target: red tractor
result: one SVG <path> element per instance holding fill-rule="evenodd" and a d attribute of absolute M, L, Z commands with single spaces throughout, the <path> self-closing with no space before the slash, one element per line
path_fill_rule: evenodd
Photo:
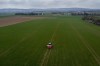
<path fill-rule="evenodd" d="M 53 46 L 51 42 L 49 44 L 48 42 L 47 48 L 49 49 L 53 48 Z"/>

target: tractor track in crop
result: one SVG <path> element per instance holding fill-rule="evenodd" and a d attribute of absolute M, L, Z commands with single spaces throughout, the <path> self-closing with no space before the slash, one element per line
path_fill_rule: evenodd
<path fill-rule="evenodd" d="M 47 66 L 48 61 L 51 53 L 52 49 L 47 49 L 46 52 L 45 52 L 42 60 L 40 66 Z M 60 23 L 57 23 L 56 28 L 55 28 L 52 36 L 50 41 L 53 42 L 54 40 L 54 36 L 55 36 L 58 29 L 60 25 Z"/>
<path fill-rule="evenodd" d="M 9 48 L 0 54 L 0 56 L 4 55 L 5 54 L 11 50 L 18 46 L 23 42 L 29 38 L 31 37 L 31 35 L 27 37 L 24 37 L 17 43 L 13 45 Z M 35 33 L 36 33 L 36 32 L 35 31 Z"/>
<path fill-rule="evenodd" d="M 10 51 L 21 44 L 21 43 L 25 41 L 31 37 L 33 37 L 31 36 L 35 34 L 39 31 L 36 30 L 34 31 L 30 34 L 29 34 L 21 39 L 20 41 L 10 47 L 6 50 L 4 52 L 0 53 L 0 57 L 4 55 L 8 52 Z M 42 27 L 40 26 L 36 29 L 40 29 Z"/>
<path fill-rule="evenodd" d="M 74 29 L 76 28 L 72 25 L 70 25 L 71 27 L 75 32 L 80 39 L 84 45 L 92 55 L 98 64 L 100 65 L 100 57 L 99 56 L 95 51 L 89 44 L 83 37 L 77 30 L 78 29 Z"/>

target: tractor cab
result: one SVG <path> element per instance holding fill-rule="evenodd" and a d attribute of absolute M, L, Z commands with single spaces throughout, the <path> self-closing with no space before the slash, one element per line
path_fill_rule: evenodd
<path fill-rule="evenodd" d="M 48 50 L 49 49 L 53 48 L 53 46 L 51 42 L 50 41 L 47 45 Z"/>

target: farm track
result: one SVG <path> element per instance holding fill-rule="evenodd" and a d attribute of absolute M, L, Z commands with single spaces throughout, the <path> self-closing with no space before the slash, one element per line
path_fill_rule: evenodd
<path fill-rule="evenodd" d="M 46 66 L 48 62 L 50 54 L 51 54 L 52 49 L 47 49 L 42 60 L 42 62 L 40 66 Z M 50 41 L 53 42 L 54 40 L 55 35 L 61 23 L 58 23 L 56 26 L 56 27 L 52 36 Z"/>
<path fill-rule="evenodd" d="M 70 25 L 75 32 L 82 42 L 92 55 L 99 65 L 100 66 L 100 57 L 99 56 L 95 51 L 89 44 L 83 37 L 77 30 L 73 25 Z"/>

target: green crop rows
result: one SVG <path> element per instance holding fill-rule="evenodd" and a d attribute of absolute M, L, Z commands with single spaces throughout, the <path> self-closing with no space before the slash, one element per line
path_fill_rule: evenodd
<path fill-rule="evenodd" d="M 34 20 L 18 24 L 4 27 L 0 27 L 0 66 L 100 66 L 100 26 L 98 26 L 82 21 L 80 17 L 74 17 L 71 16 L 67 17 L 55 17 L 51 18 Z M 51 42 L 51 39 L 54 46 L 53 49 L 49 50 L 46 48 L 46 44 L 48 44 L 48 42 Z"/>

